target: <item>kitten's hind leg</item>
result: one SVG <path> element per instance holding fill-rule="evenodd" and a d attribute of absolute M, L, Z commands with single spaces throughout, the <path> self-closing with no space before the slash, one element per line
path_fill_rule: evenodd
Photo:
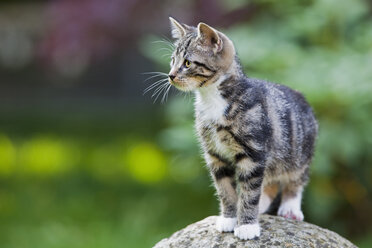
<path fill-rule="evenodd" d="M 278 211 L 278 215 L 283 217 L 301 221 L 305 218 L 301 210 L 301 201 L 302 197 L 303 185 L 299 185 L 295 183 L 289 183 L 285 185 L 284 185 L 282 193 L 282 198 L 280 206 Z"/>
<path fill-rule="evenodd" d="M 269 208 L 272 202 L 278 193 L 279 187 L 279 185 L 277 184 L 269 184 L 271 185 L 266 185 L 264 186 L 260 197 L 259 206 L 259 214 L 262 214 L 266 212 Z"/>

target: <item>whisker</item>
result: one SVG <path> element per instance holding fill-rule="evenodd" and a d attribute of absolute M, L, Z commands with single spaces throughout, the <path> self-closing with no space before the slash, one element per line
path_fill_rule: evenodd
<path fill-rule="evenodd" d="M 163 95 L 161 102 L 164 103 L 167 95 L 171 86 L 171 84 L 169 84 L 166 88 Z"/>
<path fill-rule="evenodd" d="M 167 84 L 163 84 L 163 85 L 159 87 L 160 89 L 156 95 L 156 97 L 154 101 L 154 104 L 158 98 L 161 94 L 163 90 L 167 87 Z"/>
<path fill-rule="evenodd" d="M 149 91 L 163 83 L 168 80 L 166 77 L 165 79 L 161 79 L 155 82 L 149 86 L 145 89 L 143 94 L 145 94 Z"/>
<path fill-rule="evenodd" d="M 162 84 L 161 85 L 156 88 L 158 89 L 155 89 L 151 97 L 153 97 L 167 85 L 167 83 L 166 82 L 162 82 Z"/>
<path fill-rule="evenodd" d="M 173 88 L 172 85 L 169 87 L 168 93 L 167 91 L 166 102 L 168 99 L 169 94 Z"/>
<path fill-rule="evenodd" d="M 163 39 L 163 40 L 154 41 L 151 43 L 161 43 L 167 45 L 170 49 L 174 49 L 175 47 L 176 46 L 172 43 Z"/>
<path fill-rule="evenodd" d="M 175 48 L 175 44 L 174 46 L 173 42 L 170 41 L 163 38 L 163 39 L 156 41 L 151 42 L 154 43 L 162 43 L 168 46 L 169 48 L 173 49 Z"/>
<path fill-rule="evenodd" d="M 164 43 L 168 44 L 168 42 L 164 40 L 156 40 L 158 41 L 153 41 L 150 43 Z"/>
<path fill-rule="evenodd" d="M 163 38 L 161 39 L 165 42 L 166 42 L 174 47 L 175 47 L 175 44 L 172 42 L 174 41 L 172 41 L 167 37 L 163 35 L 162 36 Z"/>
<path fill-rule="evenodd" d="M 172 53 L 173 51 L 169 48 L 164 47 L 162 48 L 157 49 L 157 52 L 166 51 Z"/>
<path fill-rule="evenodd" d="M 162 89 L 157 95 L 154 101 L 154 104 L 158 98 L 161 94 L 166 88 L 167 87 L 163 87 Z M 162 102 L 161 101 L 161 103 L 162 103 Z"/>
<path fill-rule="evenodd" d="M 145 82 L 153 78 L 165 76 L 168 76 L 165 74 L 158 74 L 151 76 L 148 78 L 143 81 Z"/>
<path fill-rule="evenodd" d="M 170 58 L 172 54 L 164 54 L 160 57 L 164 58 L 165 57 L 169 57 Z"/>
<path fill-rule="evenodd" d="M 163 81 L 159 82 L 153 84 L 145 89 L 143 95 L 144 95 L 148 92 L 157 87 L 161 84 L 165 82 Z"/>
<path fill-rule="evenodd" d="M 168 75 L 166 73 L 160 72 L 144 72 L 140 74 L 146 74 L 144 75 L 149 74 L 159 74 L 160 76 L 160 74 L 164 75 Z"/>

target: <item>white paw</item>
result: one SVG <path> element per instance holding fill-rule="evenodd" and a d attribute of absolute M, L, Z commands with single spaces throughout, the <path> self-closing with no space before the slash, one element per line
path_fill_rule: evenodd
<path fill-rule="evenodd" d="M 278 211 L 278 215 L 283 217 L 301 221 L 304 219 L 304 216 L 300 208 L 299 204 L 293 201 L 290 200 L 286 202 L 282 203 Z"/>
<path fill-rule="evenodd" d="M 247 224 L 239 226 L 234 229 L 234 235 L 240 239 L 244 240 L 251 239 L 255 238 L 260 236 L 260 228 L 258 223 L 254 223 L 256 224 Z"/>
<path fill-rule="evenodd" d="M 228 218 L 221 216 L 219 216 L 216 222 L 216 229 L 221 232 L 232 232 L 237 223 L 237 218 Z"/>

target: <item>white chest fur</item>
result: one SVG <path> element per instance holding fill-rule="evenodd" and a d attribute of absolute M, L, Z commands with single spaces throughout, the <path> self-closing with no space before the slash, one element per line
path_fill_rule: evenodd
<path fill-rule="evenodd" d="M 195 109 L 197 113 L 197 128 L 202 126 L 206 127 L 207 126 L 211 127 L 210 135 L 208 140 L 204 140 L 204 145 L 206 145 L 208 149 L 211 149 L 227 158 L 234 156 L 230 148 L 226 143 L 221 141 L 221 136 L 217 134 L 216 127 L 218 125 L 224 125 L 224 117 L 223 119 L 224 112 L 228 104 L 222 96 L 218 90 L 218 84 L 214 84 L 209 86 L 201 89 L 196 93 Z"/>
<path fill-rule="evenodd" d="M 221 121 L 225 110 L 227 106 L 227 103 L 220 94 L 218 88 L 219 82 L 225 79 L 221 77 L 222 78 L 215 83 L 207 87 L 199 89 L 196 93 L 196 97 L 195 108 L 198 113 L 203 113 L 199 117 L 202 122 L 206 124 L 209 123 L 217 123 Z"/>

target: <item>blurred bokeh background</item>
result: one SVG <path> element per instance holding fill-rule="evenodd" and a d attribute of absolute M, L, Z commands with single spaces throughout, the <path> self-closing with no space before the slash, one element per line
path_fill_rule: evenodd
<path fill-rule="evenodd" d="M 68 0 L 46 1 L 4 0 L 0 4 L 0 248 L 29 247 L 45 248 L 66 247 L 81 248 L 148 247 L 186 225 L 210 215 L 218 215 L 218 205 L 210 179 L 200 155 L 193 128 L 193 95 L 177 94 L 174 89 L 165 103 L 153 102 L 152 92 L 143 96 L 144 89 L 160 78 L 145 79 L 152 75 L 141 73 L 155 71 L 168 72 L 169 53 L 167 44 L 158 41 L 170 39 L 168 15 L 193 26 L 202 20 L 226 33 L 234 42 L 248 76 L 282 83 L 303 92 L 313 107 L 321 126 L 315 156 L 311 169 L 311 180 L 304 196 L 303 208 L 307 221 L 335 231 L 361 247 L 372 247 L 372 0 L 293 0 L 235 1 L 223 0 L 157 1 L 135 0 Z"/>

